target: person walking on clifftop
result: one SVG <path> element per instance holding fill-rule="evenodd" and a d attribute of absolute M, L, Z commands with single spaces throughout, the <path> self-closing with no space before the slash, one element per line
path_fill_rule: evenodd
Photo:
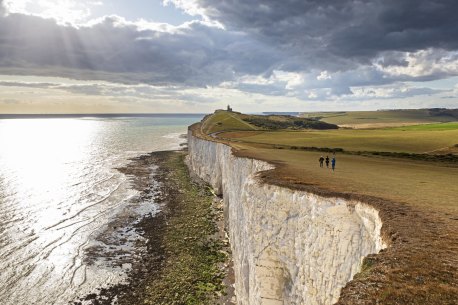
<path fill-rule="evenodd" d="M 333 172 L 335 169 L 336 160 L 334 156 L 331 161 L 332 168 Z"/>
<path fill-rule="evenodd" d="M 319 159 L 319 163 L 321 168 L 323 167 L 323 163 L 325 159 L 324 158 L 322 155 Z"/>
<path fill-rule="evenodd" d="M 327 161 L 325 161 L 326 163 L 326 167 L 329 168 L 329 162 L 330 160 L 328 155 L 325 160 Z"/>

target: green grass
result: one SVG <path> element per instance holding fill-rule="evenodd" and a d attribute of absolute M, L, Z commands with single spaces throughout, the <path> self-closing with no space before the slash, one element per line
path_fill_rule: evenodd
<path fill-rule="evenodd" d="M 240 118 L 249 123 L 262 129 L 269 130 L 279 130 L 284 129 L 293 130 L 312 129 L 321 130 L 334 129 L 338 129 L 337 125 L 324 122 L 312 119 L 283 115 L 272 115 L 268 116 L 260 115 L 240 115 Z"/>
<path fill-rule="evenodd" d="M 303 113 L 301 116 L 311 118 L 318 118 L 325 122 L 335 124 L 342 125 L 346 124 L 350 125 L 365 124 L 381 124 L 385 123 L 389 124 L 396 123 L 422 123 L 449 122 L 458 121 L 458 110 L 440 110 L 418 109 L 414 109 L 412 110 L 397 110 L 375 111 L 364 111 L 342 112 L 331 112 L 309 113 Z"/>
<path fill-rule="evenodd" d="M 397 202 L 405 202 L 417 206 L 453 211 L 454 213 L 458 211 L 458 205 L 456 201 L 456 177 L 458 177 L 458 168 L 444 166 L 426 162 L 413 162 L 409 160 L 355 155 L 336 154 L 337 163 L 335 172 L 325 168 L 320 168 L 318 160 L 321 154 L 326 157 L 326 153 L 284 149 L 277 149 L 257 147 L 249 144 L 235 144 L 237 148 L 244 150 L 247 155 L 258 159 L 278 162 L 284 166 L 282 170 L 277 173 L 282 180 L 295 181 L 304 181 L 309 185 L 317 185 L 324 189 L 345 193 L 352 192 L 388 199 Z"/>
<path fill-rule="evenodd" d="M 217 231 L 212 203 L 213 197 L 211 193 L 193 183 L 189 177 L 188 170 L 184 162 L 184 153 L 170 153 L 168 159 L 164 165 L 169 171 L 167 183 L 173 188 L 179 190 L 176 196 L 174 210 L 167 218 L 167 226 L 163 238 L 163 247 L 167 258 L 164 263 L 162 272 L 150 275 L 155 279 L 149 283 L 144 294 L 144 301 L 137 304 L 180 304 L 197 305 L 214 304 L 220 293 L 225 289 L 222 280 L 224 275 L 219 265 L 226 261 L 226 255 L 222 252 L 223 246 L 222 242 L 212 237 Z"/>
<path fill-rule="evenodd" d="M 218 110 L 213 114 L 204 118 L 201 128 L 202 132 L 207 135 L 224 131 L 237 131 L 246 130 L 250 131 L 257 130 L 276 130 L 285 129 L 292 130 L 315 129 L 335 129 L 339 128 L 335 125 L 319 121 L 296 117 L 292 116 L 280 115 L 260 116 L 262 115 L 249 115 L 233 112 Z"/>
<path fill-rule="evenodd" d="M 390 128 L 392 130 L 414 131 L 441 131 L 454 130 L 458 130 L 458 122 L 452 122 L 448 123 L 430 124 L 419 125 L 416 125 L 400 127 Z M 458 143 L 458 138 L 457 141 Z"/>
<path fill-rule="evenodd" d="M 274 131 L 262 130 L 221 132 L 217 137 L 229 141 L 245 155 L 264 160 L 278 162 L 284 166 L 281 175 L 293 181 L 305 180 L 308 185 L 323 185 L 337 191 L 356 192 L 400 202 L 407 202 L 417 205 L 441 207 L 456 209 L 456 178 L 458 174 L 458 168 L 448 161 L 441 164 L 420 159 L 395 157 L 404 153 L 414 154 L 437 153 L 447 153 L 458 154 L 455 147 L 458 143 L 458 122 L 399 127 L 399 128 L 361 129 L 313 130 L 292 131 L 288 130 Z M 337 153 L 337 171 L 331 175 L 329 171 L 320 169 L 317 162 L 320 155 L 332 155 L 332 152 L 316 151 L 308 151 L 301 149 L 306 147 L 331 148 L 340 148 L 357 154 Z M 358 152 L 374 152 L 369 156 L 360 155 Z M 378 152 L 387 152 L 392 154 L 382 154 Z M 413 113 L 416 111 L 406 111 L 406 113 Z"/>
<path fill-rule="evenodd" d="M 226 130 L 257 130 L 260 129 L 244 121 L 239 117 L 237 113 L 233 112 L 223 111 L 218 111 L 213 114 L 204 120 L 202 126 L 202 133 L 209 134 Z"/>
<path fill-rule="evenodd" d="M 380 301 L 384 304 L 455 304 L 456 296 L 456 240 L 458 204 L 456 198 L 456 179 L 458 175 L 458 167 L 454 164 L 433 162 L 381 156 L 341 153 L 335 153 L 337 162 L 335 171 L 325 167 L 321 168 L 318 161 L 321 155 L 335 156 L 331 153 L 292 149 L 292 145 L 299 147 L 341 147 L 347 150 L 364 151 L 411 152 L 420 153 L 458 144 L 458 123 L 449 123 L 397 128 L 313 131 L 237 131 L 218 134 L 225 142 L 229 142 L 238 156 L 268 161 L 277 165 L 274 170 L 260 173 L 259 178 L 269 183 L 330 196 L 345 197 L 366 201 L 380 211 L 383 222 L 384 239 L 389 242 L 390 247 L 373 258 L 364 260 L 361 273 L 354 277 L 355 284 L 344 289 L 339 304 L 374 303 Z"/>
<path fill-rule="evenodd" d="M 443 124 L 405 127 L 400 128 L 360 130 L 345 129 L 320 131 L 282 131 L 276 132 L 268 131 L 246 132 L 232 132 L 220 134 L 220 137 L 229 138 L 239 141 L 250 143 L 277 144 L 301 147 L 314 147 L 341 148 L 348 151 L 375 151 L 392 152 L 425 153 L 451 147 L 458 143 L 458 123 Z"/>

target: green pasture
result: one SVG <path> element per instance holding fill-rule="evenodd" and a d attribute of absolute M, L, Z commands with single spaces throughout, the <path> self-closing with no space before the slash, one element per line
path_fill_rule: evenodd
<path fill-rule="evenodd" d="M 318 160 L 322 153 L 284 149 L 277 149 L 257 147 L 253 144 L 235 144 L 241 149 L 247 151 L 247 155 L 260 159 L 279 163 L 283 165 L 282 171 L 278 175 L 294 181 L 305 181 L 312 185 L 318 185 L 322 188 L 335 191 L 359 193 L 392 200 L 398 202 L 406 202 L 416 206 L 438 209 L 444 209 L 456 212 L 458 208 L 456 200 L 456 177 L 458 177 L 458 168 L 439 165 L 435 163 L 417 162 L 401 159 L 394 159 L 354 155 L 336 154 L 336 171 L 334 172 L 330 169 L 319 167 Z"/>
<path fill-rule="evenodd" d="M 394 123 L 422 123 L 445 122 L 449 122 L 458 121 L 458 110 L 454 109 L 444 109 L 440 110 L 428 109 L 414 109 L 410 110 L 391 110 L 369 111 L 336 112 L 316 112 L 302 113 L 301 116 L 308 118 L 312 118 L 319 119 L 325 122 L 340 125 L 349 124 L 378 124 L 385 123 L 389 124 Z"/>
<path fill-rule="evenodd" d="M 276 144 L 303 147 L 341 148 L 350 151 L 374 151 L 393 152 L 426 153 L 442 149 L 453 147 L 458 143 L 458 123 L 446 123 L 440 124 L 413 126 L 398 128 L 372 129 L 345 129 L 320 131 L 316 130 L 296 131 L 266 131 L 246 132 L 245 131 L 220 133 L 219 137 L 226 138 L 248 143 Z"/>
<path fill-rule="evenodd" d="M 220 110 L 204 119 L 201 132 L 208 135 L 222 131 L 227 131 L 246 130 L 250 131 L 257 130 L 278 130 L 282 129 L 289 130 L 296 130 L 312 128 L 313 129 L 335 129 L 339 128 L 335 125 L 324 122 L 291 116 L 275 115 L 266 116 L 256 115 L 248 115 L 235 112 L 231 112 Z"/>
<path fill-rule="evenodd" d="M 391 130 L 413 131 L 441 131 L 454 130 L 458 130 L 458 122 L 452 122 L 448 123 L 430 124 L 417 125 L 414 125 L 401 127 L 391 128 Z"/>
<path fill-rule="evenodd" d="M 264 130 L 251 125 L 241 119 L 245 115 L 221 111 L 206 118 L 200 130 L 206 133 L 219 132 L 216 137 L 227 141 L 243 155 L 263 160 L 275 162 L 282 165 L 281 170 L 274 172 L 280 180 L 300 181 L 326 189 L 344 192 L 354 192 L 427 207 L 433 207 L 456 211 L 454 186 L 458 172 L 458 168 L 448 163 L 442 164 L 408 159 L 358 155 L 337 153 L 337 169 L 334 173 L 328 169 L 323 169 L 318 166 L 318 157 L 327 153 L 306 151 L 292 148 L 295 147 L 341 148 L 347 151 L 360 151 L 410 153 L 457 153 L 455 146 L 458 142 L 458 122 L 410 126 L 391 128 L 365 129 L 309 130 Z"/>

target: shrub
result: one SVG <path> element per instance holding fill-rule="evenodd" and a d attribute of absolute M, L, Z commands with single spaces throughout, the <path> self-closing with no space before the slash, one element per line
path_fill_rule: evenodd
<path fill-rule="evenodd" d="M 272 119 L 266 116 L 257 116 L 253 115 L 242 119 L 255 126 L 263 128 L 272 130 L 287 129 L 316 129 L 320 130 L 331 129 L 338 129 L 338 126 L 336 125 L 311 119 L 288 116 L 276 116 L 280 119 L 276 120 Z"/>

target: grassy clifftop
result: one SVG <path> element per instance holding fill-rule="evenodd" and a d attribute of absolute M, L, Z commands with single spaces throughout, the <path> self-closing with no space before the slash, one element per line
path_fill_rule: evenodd
<path fill-rule="evenodd" d="M 210 134 L 222 131 L 233 130 L 259 130 L 259 128 L 245 121 L 241 118 L 242 114 L 234 112 L 222 111 L 216 111 L 215 113 L 205 117 L 201 123 L 201 131 L 205 134 Z"/>
<path fill-rule="evenodd" d="M 223 131 L 241 131 L 272 130 L 291 130 L 314 129 L 324 130 L 329 129 L 338 129 L 337 125 L 332 124 L 312 119 L 287 115 L 270 115 L 266 116 L 260 115 L 250 115 L 229 111 L 218 110 L 213 114 L 206 117 L 202 123 L 202 132 L 206 134 L 211 134 Z"/>
<path fill-rule="evenodd" d="M 218 112 L 192 127 L 194 134 L 231 145 L 236 156 L 263 160 L 275 165 L 275 170 L 264 172 L 259 176 L 267 183 L 311 192 L 324 196 L 334 196 L 365 201 L 378 209 L 383 222 L 382 232 L 389 246 L 386 250 L 365 260 L 363 270 L 342 291 L 339 305 L 365 305 L 370 304 L 399 305 L 422 304 L 430 305 L 447 304 L 456 304 L 458 293 L 458 234 L 458 203 L 456 199 L 458 168 L 456 161 L 458 154 L 458 125 L 454 123 L 444 123 L 387 128 L 357 129 L 317 130 L 288 128 L 280 129 L 269 129 L 261 124 L 256 124 L 257 118 L 252 116 L 247 121 L 245 115 L 237 113 Z M 304 149 L 309 147 L 326 148 L 342 148 L 341 153 L 334 149 L 337 162 L 336 171 L 319 167 L 318 160 L 321 155 L 334 156 L 332 151 L 316 151 Z M 414 124 L 419 119 L 411 116 L 422 113 L 431 117 L 424 110 L 402 112 L 406 117 L 390 118 L 397 124 Z M 399 157 L 404 154 L 410 156 L 429 156 L 433 159 L 448 156 L 443 162 L 432 162 L 421 159 Z M 270 122 L 280 118 L 275 116 L 262 118 Z M 439 110 L 439 117 L 452 118 Z M 435 117 L 428 122 L 437 122 Z"/>

